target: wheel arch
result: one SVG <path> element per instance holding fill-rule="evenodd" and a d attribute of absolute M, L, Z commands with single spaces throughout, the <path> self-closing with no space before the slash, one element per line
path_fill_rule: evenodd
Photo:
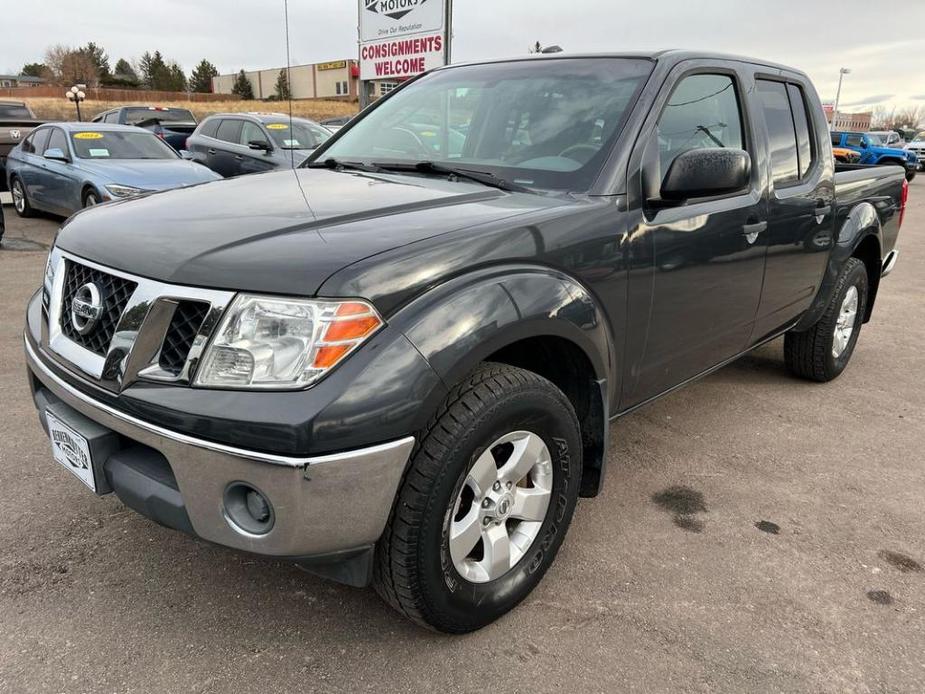
<path fill-rule="evenodd" d="M 400 310 L 394 321 L 449 388 L 463 379 L 482 362 L 497 362 L 528 369 L 550 380 L 566 394 L 578 414 L 581 430 L 584 473 L 581 494 L 592 497 L 599 491 L 603 478 L 611 397 L 618 387 L 612 333 L 601 306 L 589 290 L 571 276 L 549 268 L 529 266 L 496 267 L 445 283 Z"/>
<path fill-rule="evenodd" d="M 868 299 L 864 322 L 869 322 L 879 284 L 882 261 L 882 228 L 876 208 L 870 202 L 862 202 L 853 207 L 836 234 L 837 241 L 832 248 L 824 276 L 816 296 L 810 307 L 793 329 L 797 332 L 809 329 L 821 318 L 831 298 L 839 275 L 846 261 L 853 256 L 864 262 L 868 276 Z"/>

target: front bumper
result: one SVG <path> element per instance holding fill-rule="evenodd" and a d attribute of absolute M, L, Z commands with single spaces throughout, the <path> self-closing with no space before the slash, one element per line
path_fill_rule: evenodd
<path fill-rule="evenodd" d="M 119 435 L 119 447 L 104 464 L 111 486 L 123 502 L 159 522 L 185 530 L 212 542 L 259 554 L 292 559 L 311 566 L 313 558 L 334 558 L 364 553 L 367 557 L 385 525 L 415 439 L 411 436 L 374 446 L 329 455 L 301 458 L 251 451 L 196 438 L 126 414 L 89 396 L 55 373 L 47 364 L 41 350 L 26 335 L 25 350 L 34 396 L 44 426 L 44 408 L 50 404 L 67 408 Z M 271 503 L 275 517 L 272 528 L 264 534 L 248 533 L 230 520 L 224 501 L 227 487 L 237 481 L 258 489 Z M 127 488 L 143 479 L 151 465 L 140 460 L 163 460 L 170 472 L 148 474 L 140 487 Z M 158 482 L 166 499 L 138 499 L 139 494 L 158 494 Z M 112 474 L 128 465 L 132 474 Z M 175 510 L 161 513 L 166 504 Z M 364 583 L 355 577 L 345 582 Z M 184 512 L 189 528 L 183 527 Z"/>

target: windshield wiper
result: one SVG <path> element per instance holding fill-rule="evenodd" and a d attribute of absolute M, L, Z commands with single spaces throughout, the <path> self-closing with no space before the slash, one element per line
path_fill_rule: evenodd
<path fill-rule="evenodd" d="M 511 192 L 533 192 L 529 188 L 515 183 L 486 171 L 474 170 L 449 166 L 431 161 L 420 161 L 405 163 L 379 163 L 375 164 L 380 170 L 395 171 L 412 171 L 426 174 L 447 175 L 452 177 L 470 180 L 503 190 Z"/>
<path fill-rule="evenodd" d="M 335 170 L 356 170 L 368 172 L 377 172 L 383 170 L 380 166 L 373 164 L 365 164 L 361 162 L 339 160 L 332 157 L 310 162 L 304 165 L 307 168 L 325 168 Z"/>

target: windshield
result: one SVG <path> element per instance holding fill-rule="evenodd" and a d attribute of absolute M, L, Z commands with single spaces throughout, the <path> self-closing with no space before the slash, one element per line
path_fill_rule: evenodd
<path fill-rule="evenodd" d="M 315 158 L 383 165 L 389 163 L 407 165 L 425 161 L 490 174 L 518 185 L 546 189 L 586 190 L 594 181 L 621 130 L 628 112 L 652 67 L 652 62 L 639 59 L 600 58 L 527 60 L 460 67 L 434 72 L 395 92 Z"/>
<path fill-rule="evenodd" d="M 888 136 L 886 134 L 869 132 L 867 134 L 873 145 L 882 145 L 886 144 Z"/>
<path fill-rule="evenodd" d="M 77 158 L 88 159 L 177 159 L 177 153 L 153 134 L 148 132 L 102 131 L 84 131 L 71 133 L 71 139 Z"/>
<path fill-rule="evenodd" d="M 332 133 L 323 127 L 310 123 L 294 121 L 291 126 L 287 121 L 266 123 L 265 126 L 276 146 L 285 149 L 314 149 L 331 137 Z"/>
<path fill-rule="evenodd" d="M 31 119 L 34 117 L 25 106 L 17 104 L 10 104 L 0 103 L 0 118 Z"/>
<path fill-rule="evenodd" d="M 145 107 L 127 108 L 125 114 L 125 123 L 131 125 L 153 120 L 157 120 L 163 123 L 172 122 L 193 123 L 197 120 L 189 109 Z"/>

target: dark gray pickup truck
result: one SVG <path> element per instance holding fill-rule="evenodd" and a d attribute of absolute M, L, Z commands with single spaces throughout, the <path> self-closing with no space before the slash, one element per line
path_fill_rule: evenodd
<path fill-rule="evenodd" d="M 0 190 L 7 190 L 7 178 L 5 174 L 6 159 L 12 149 L 19 144 L 32 130 L 43 122 L 36 119 L 31 109 L 25 102 L 0 100 Z"/>
<path fill-rule="evenodd" d="M 790 68 L 742 58 L 676 51 L 644 55 L 548 56 L 447 67 L 408 82 L 351 121 L 299 168 L 154 194 L 78 212 L 62 226 L 48 260 L 44 285 L 28 306 L 25 348 L 35 402 L 58 461 L 98 494 L 113 492 L 127 505 L 157 522 L 233 548 L 291 560 L 320 574 L 357 586 L 372 584 L 389 603 L 420 624 L 452 633 L 477 629 L 507 612 L 532 591 L 555 558 L 580 496 L 594 497 L 607 474 L 620 479 L 620 460 L 607 461 L 608 428 L 615 419 L 781 335 L 786 364 L 799 377 L 828 382 L 844 370 L 874 306 L 881 279 L 893 267 L 907 189 L 902 168 L 862 168 L 836 173 L 821 104 L 806 75 Z"/>

